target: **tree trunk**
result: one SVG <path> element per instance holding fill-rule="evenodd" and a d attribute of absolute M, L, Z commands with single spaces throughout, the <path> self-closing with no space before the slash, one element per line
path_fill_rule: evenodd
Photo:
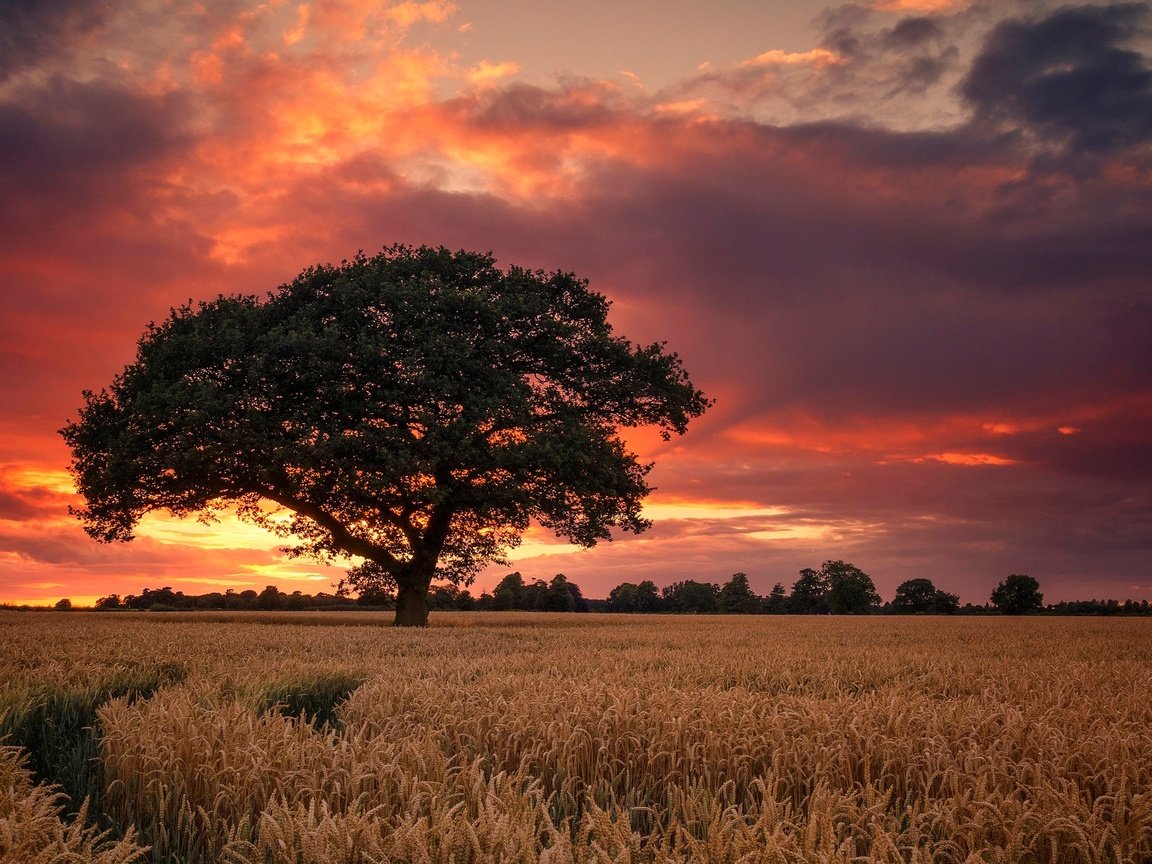
<path fill-rule="evenodd" d="M 427 588 L 422 588 L 402 585 L 398 587 L 394 625 L 400 627 L 422 627 L 427 626 L 429 613 Z"/>

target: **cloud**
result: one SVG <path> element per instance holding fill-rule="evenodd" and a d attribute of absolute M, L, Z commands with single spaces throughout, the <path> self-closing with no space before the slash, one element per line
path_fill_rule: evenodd
<path fill-rule="evenodd" d="M 31 66 L 64 49 L 77 38 L 85 37 L 98 29 L 108 13 L 107 0 L 67 0 L 61 3 L 50 0 L 6 0 L 3 16 L 0 16 L 0 83 L 26 67 Z"/>
<path fill-rule="evenodd" d="M 1109 5 L 1060 8 L 1051 14 L 1003 21 L 995 27 L 962 83 L 962 94 L 973 107 L 978 122 L 996 129 L 1028 133 L 1040 144 L 1075 153 L 1099 153 L 1145 144 L 1152 140 L 1152 64 L 1134 45 L 1137 39 L 1146 38 L 1149 7 L 1146 3 L 1121 3 Z"/>

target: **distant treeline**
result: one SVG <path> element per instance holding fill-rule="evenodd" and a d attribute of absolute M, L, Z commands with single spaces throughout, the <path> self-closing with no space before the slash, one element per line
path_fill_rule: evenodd
<path fill-rule="evenodd" d="M 625 582 L 613 588 L 606 599 L 586 599 L 578 585 L 559 573 L 547 582 L 541 579 L 526 581 L 518 571 L 505 576 L 490 593 L 472 594 L 469 590 L 452 585 L 434 586 L 429 593 L 429 607 L 434 610 L 487 611 L 523 610 L 528 611 L 693 614 L 947 614 L 1034 613 L 1058 615 L 1151 615 L 1149 600 L 1103 600 L 1065 601 L 1045 606 L 1035 578 L 1014 573 L 999 584 L 985 605 L 961 604 L 957 595 L 938 589 L 929 578 L 917 578 L 900 583 L 891 601 L 883 601 L 867 573 L 844 561 L 828 561 L 819 569 L 804 568 L 790 590 L 778 582 L 767 595 L 756 595 L 744 573 L 735 573 L 723 584 L 686 580 L 659 588 L 651 581 Z M 183 610 L 332 610 L 394 607 L 395 594 L 386 590 L 351 595 L 346 592 L 306 594 L 298 590 L 286 594 L 272 584 L 259 592 L 251 590 L 188 595 L 168 587 L 142 590 L 140 594 L 108 595 L 96 601 L 97 611 L 128 610 L 174 611 Z M 64 598 L 56 604 L 56 609 L 71 609 L 71 602 Z"/>

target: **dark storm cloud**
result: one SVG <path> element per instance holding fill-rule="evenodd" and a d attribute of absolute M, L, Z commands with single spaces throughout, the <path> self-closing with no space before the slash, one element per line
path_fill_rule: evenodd
<path fill-rule="evenodd" d="M 187 141 L 181 120 L 187 107 L 175 96 L 154 98 L 114 85 L 100 82 L 82 83 L 57 77 L 41 87 L 23 88 L 0 103 L 0 150 L 5 154 L 0 179 L 4 186 L 53 191 L 65 178 L 98 180 L 113 172 L 143 168 Z"/>
<path fill-rule="evenodd" d="M 829 70 L 828 86 L 834 89 L 856 84 L 879 89 L 884 98 L 892 98 L 903 93 L 921 93 L 939 82 L 946 71 L 956 63 L 960 54 L 943 22 L 936 17 L 916 16 L 902 18 L 892 27 L 875 29 L 874 14 L 867 8 L 849 4 L 826 12 L 817 22 L 824 34 L 820 45 L 836 53 L 841 62 Z"/>
<path fill-rule="evenodd" d="M 1073 152 L 1103 152 L 1146 143 L 1152 139 L 1152 71 L 1147 58 L 1130 45 L 1136 36 L 1144 36 L 1150 8 L 1146 2 L 1061 8 L 1047 16 L 1006 21 L 996 25 L 963 82 L 961 92 L 974 109 L 976 121 L 1007 130 L 1022 129 L 1034 133 L 1047 144 L 1066 147 Z"/>
<path fill-rule="evenodd" d="M 610 123 L 616 114 L 603 99 L 609 95 L 605 88 L 592 82 L 571 81 L 554 90 L 516 83 L 487 95 L 472 112 L 473 120 L 479 127 L 502 129 L 531 128 L 537 130 L 549 129 L 555 131 L 585 130 Z"/>
<path fill-rule="evenodd" d="M 0 521 L 29 521 L 39 519 L 49 515 L 57 515 L 62 509 L 58 496 L 22 489 L 4 488 L 6 478 L 0 476 Z"/>
<path fill-rule="evenodd" d="M 0 83 L 26 66 L 34 65 L 63 48 L 75 37 L 96 30 L 108 15 L 108 0 L 5 0 L 0 7 Z"/>

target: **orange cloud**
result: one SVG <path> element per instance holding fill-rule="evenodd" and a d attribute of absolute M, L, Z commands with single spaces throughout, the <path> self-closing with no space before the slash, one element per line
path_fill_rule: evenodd
<path fill-rule="evenodd" d="M 802 52 L 786 52 L 779 49 L 772 49 L 742 62 L 741 67 L 756 67 L 782 65 L 796 65 L 800 64 L 820 66 L 834 64 L 841 62 L 841 58 L 834 52 L 821 48 L 817 48 Z"/>
<path fill-rule="evenodd" d="M 970 453 L 946 452 L 937 454 L 918 457 L 911 461 L 918 462 L 939 462 L 951 465 L 972 466 L 1001 466 L 1017 464 L 1018 461 L 993 454 L 985 453 Z"/>
<path fill-rule="evenodd" d="M 909 12 L 932 13 L 947 12 L 965 8 L 970 5 L 971 0 L 874 0 L 870 7 L 879 11 L 894 12 Z"/>

